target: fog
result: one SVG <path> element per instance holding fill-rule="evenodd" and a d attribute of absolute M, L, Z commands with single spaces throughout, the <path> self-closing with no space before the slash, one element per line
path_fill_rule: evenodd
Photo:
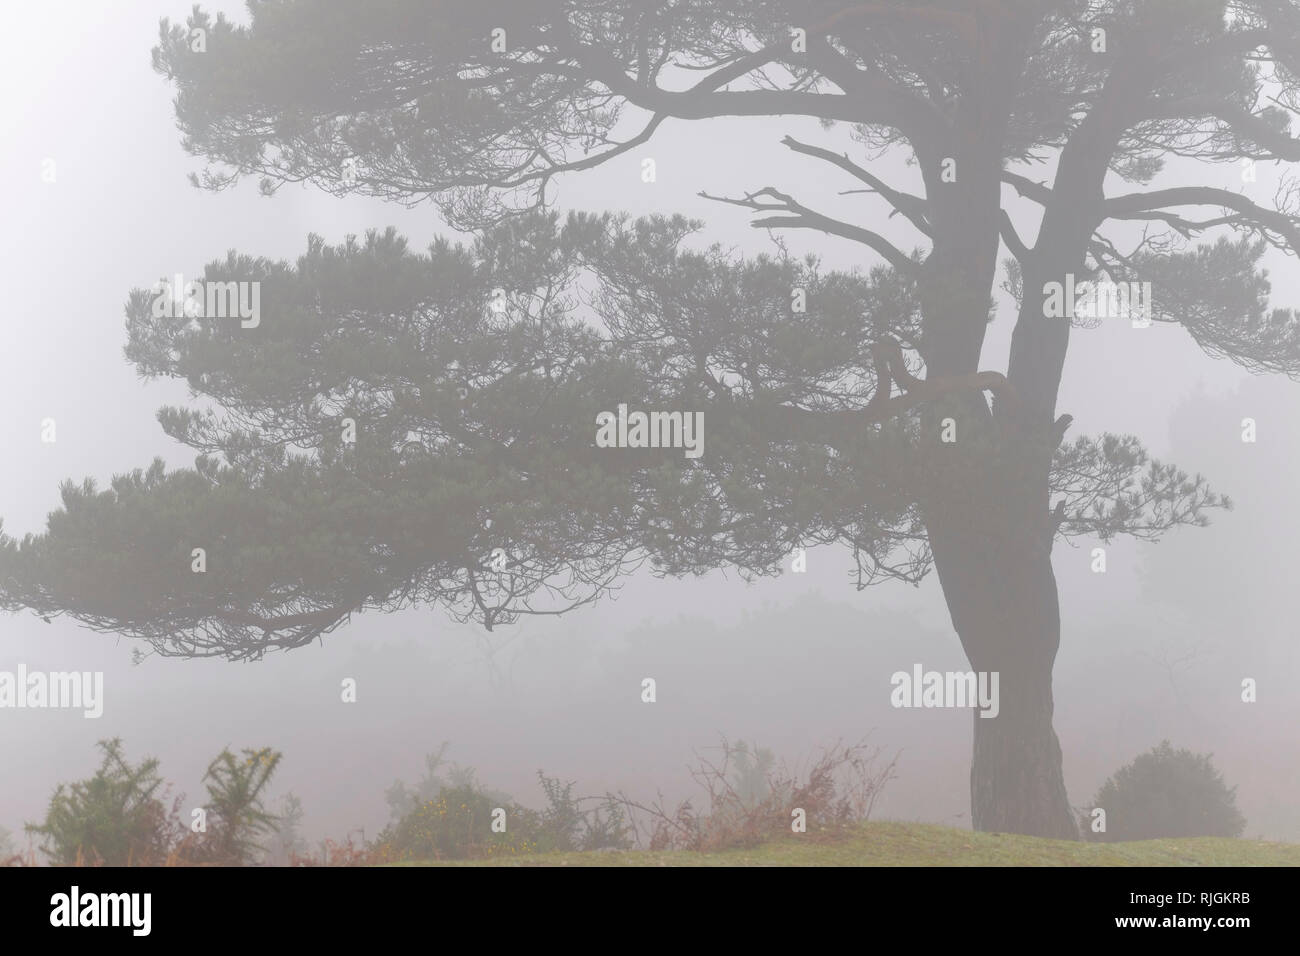
<path fill-rule="evenodd" d="M 55 784 L 88 776 L 98 764 L 95 741 L 121 736 L 129 757 L 158 756 L 163 774 L 197 804 L 204 768 L 221 747 L 273 747 L 285 754 L 273 791 L 300 795 L 309 839 L 376 833 L 388 819 L 384 788 L 420 777 L 424 755 L 449 742 L 447 758 L 475 768 L 481 782 L 538 806 L 537 769 L 577 783 L 581 793 L 690 794 L 687 765 L 726 738 L 753 741 L 795 764 L 838 740 L 868 739 L 899 763 L 875 816 L 969 826 L 971 714 L 890 707 L 890 675 L 897 670 L 968 668 L 936 579 L 855 590 L 844 548 L 810 549 L 807 572 L 747 583 L 729 571 L 681 581 L 637 574 L 612 601 L 495 630 L 453 623 L 438 607 L 359 616 L 315 645 L 250 663 L 152 658 L 132 664 L 133 641 L 25 612 L 0 618 L 0 669 L 104 671 L 105 707 L 98 721 L 61 709 L 0 711 L 0 824 L 15 832 L 41 818 Z M 122 355 L 126 293 L 178 272 L 193 274 L 228 250 L 293 260 L 314 231 L 331 243 L 391 223 L 419 249 L 448 229 L 428 204 L 409 209 L 361 197 L 334 198 L 304 185 L 262 198 L 251 180 L 219 195 L 193 189 L 185 175 L 201 167 L 178 143 L 169 85 L 149 67 L 160 16 L 183 20 L 190 4 L 161 0 L 105 4 L 53 0 L 10 6 L 3 43 L 5 232 L 4 279 L 10 302 L 3 324 L 0 508 L 9 535 L 41 531 L 65 478 L 106 480 L 162 456 L 172 468 L 191 464 L 194 453 L 166 438 L 153 416 L 161 405 L 187 401 L 183 382 L 143 382 Z M 1204 474 L 1236 503 L 1204 529 L 1180 528 L 1155 545 L 1121 539 L 1107 546 L 1107 573 L 1091 571 L 1091 540 L 1057 544 L 1053 559 L 1061 597 L 1062 639 L 1055 670 L 1055 716 L 1071 804 L 1082 808 L 1110 773 L 1162 740 L 1214 756 L 1248 822 L 1245 836 L 1300 841 L 1300 654 L 1296 653 L 1294 568 L 1300 567 L 1300 506 L 1293 488 L 1300 457 L 1300 383 L 1249 374 L 1204 354 L 1179 327 L 1103 325 L 1074 331 L 1058 409 L 1075 417 L 1069 436 L 1109 431 L 1139 435 L 1154 456 Z M 649 146 L 557 185 L 560 209 L 681 212 L 707 221 L 702 237 L 750 254 L 773 249 L 742 211 L 700 199 L 698 192 L 804 183 L 810 206 L 848 186 L 778 144 L 785 133 L 825 137 L 809 119 L 711 120 L 707 141 L 689 122 L 667 122 Z M 805 230 L 782 237 L 793 253 L 817 252 L 830 267 L 874 264 L 856 245 Z M 1014 311 L 1004 296 L 986 341 L 984 367 L 1004 369 Z M 1275 305 L 1300 305 L 1295 262 L 1271 259 Z M 1198 181 L 1238 185 L 1235 167 L 1193 171 Z M 636 176 L 641 154 L 657 158 L 658 182 L 646 185 Z M 357 703 L 340 702 L 342 679 L 357 680 Z M 1258 442 L 1240 440 L 1244 417 L 1258 420 Z M 1242 679 L 1258 681 L 1258 702 L 1241 702 Z M 644 677 L 657 681 L 655 706 L 640 701 Z M 41 442 L 41 421 L 57 420 L 57 442 Z M 1188 167 L 1174 165 L 1158 182 L 1177 183 Z M 916 174 L 895 160 L 890 172 L 915 184 Z M 44 160 L 55 160 L 56 182 L 41 181 Z M 242 21 L 241 4 L 209 4 Z M 1261 170 L 1260 196 L 1273 194 Z"/>

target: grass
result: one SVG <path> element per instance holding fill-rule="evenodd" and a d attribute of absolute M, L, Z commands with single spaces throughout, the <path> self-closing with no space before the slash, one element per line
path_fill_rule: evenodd
<path fill-rule="evenodd" d="M 1300 866 L 1300 844 L 1209 837 L 1151 840 L 1125 843 L 1095 844 L 1053 840 L 1010 834 L 981 833 L 928 824 L 874 821 L 834 840 L 812 834 L 790 837 L 754 848 L 707 853 L 684 851 L 651 852 L 647 851 L 536 854 L 511 859 L 439 862 L 429 861 L 401 864 L 410 866 L 920 866 Z"/>

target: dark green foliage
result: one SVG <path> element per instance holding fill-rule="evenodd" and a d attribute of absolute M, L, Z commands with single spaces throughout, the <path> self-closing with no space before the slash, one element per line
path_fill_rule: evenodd
<path fill-rule="evenodd" d="M 539 812 L 514 802 L 507 795 L 485 789 L 475 781 L 472 769 L 452 765 L 457 784 L 443 785 L 435 795 L 427 796 L 423 785 L 413 794 L 399 782 L 387 792 L 392 809 L 409 804 L 409 809 L 383 830 L 371 848 L 383 860 L 458 859 L 516 856 L 541 852 L 629 848 L 631 843 L 622 805 L 613 797 L 586 799 L 574 797 L 574 783 L 561 781 L 537 772 L 548 805 Z M 442 750 L 428 758 L 426 781 L 439 779 L 434 772 L 441 761 Z M 499 808 L 505 811 L 505 833 L 492 831 L 493 812 Z"/>
<path fill-rule="evenodd" d="M 517 854 L 537 850 L 536 843 L 530 838 L 536 829 L 535 815 L 531 811 L 511 805 L 501 807 L 486 794 L 471 786 L 459 786 L 442 790 L 438 797 L 420 803 L 396 824 L 391 824 L 377 837 L 376 844 L 388 860 L 425 859 L 451 860 Z M 499 833 L 492 830 L 493 810 L 505 809 L 507 832 Z"/>
<path fill-rule="evenodd" d="M 761 256 L 742 262 L 719 248 L 693 250 L 684 245 L 696 226 L 683 219 L 539 215 L 490 232 L 469 248 L 438 242 L 419 255 L 391 230 L 330 248 L 314 237 L 296 267 L 236 257 L 209 266 L 208 280 L 264 276 L 263 322 L 245 333 L 225 319 L 156 319 L 142 289 L 128 302 L 129 355 L 144 374 L 182 378 L 224 411 L 165 408 L 159 418 L 169 435 L 201 452 L 193 469 L 166 470 L 160 461 L 99 488 L 93 480 L 66 483 L 45 534 L 0 539 L 0 601 L 143 638 L 162 654 L 256 658 L 269 649 L 305 646 L 361 611 L 433 604 L 489 626 L 594 601 L 645 562 L 662 574 L 696 574 L 731 565 L 747 576 L 776 574 L 794 547 L 836 542 L 848 545 L 859 582 L 921 579 L 932 564 L 918 502 L 924 493 L 958 503 L 982 488 L 971 477 L 1008 448 L 968 440 L 958 457 L 922 444 L 915 413 L 869 428 L 854 423 L 875 384 L 869 344 L 882 338 L 915 339 L 918 319 L 912 285 L 885 268 L 863 275 L 822 271 L 815 262 Z M 1159 533 L 1221 503 L 1199 480 L 1149 462 L 1135 440 L 1107 436 L 1063 447 L 1052 483 L 1071 516 L 1061 533 Z M 703 412 L 708 452 L 692 461 L 676 449 L 614 450 L 594 448 L 595 415 L 618 405 Z M 576 286 L 584 274 L 605 332 L 597 332 Z M 817 309 L 791 314 L 789 289 L 804 288 Z M 497 284 L 514 292 L 500 315 L 486 306 Z M 193 547 L 206 548 L 206 573 L 190 570 Z M 511 557 L 503 572 L 488 563 L 498 546 Z M 356 446 L 340 441 L 347 419 L 355 423 Z M 504 248 L 518 249 L 508 269 L 497 263 Z"/>
<path fill-rule="evenodd" d="M 611 795 L 598 798 L 578 798 L 574 796 L 575 782 L 563 782 L 538 770 L 538 777 L 547 800 L 547 807 L 540 814 L 540 831 L 536 839 L 539 846 L 562 851 L 567 850 L 590 851 L 606 849 L 625 849 L 632 845 L 623 802 Z"/>
<path fill-rule="evenodd" d="M 1092 833 L 1090 815 L 1084 815 L 1081 829 L 1092 841 L 1105 842 L 1200 836 L 1239 837 L 1247 824 L 1235 804 L 1235 787 L 1228 787 L 1222 776 L 1213 766 L 1209 754 L 1198 754 L 1186 749 L 1174 750 L 1167 740 L 1117 771 L 1099 790 L 1091 805 L 1106 810 L 1106 833 Z"/>
<path fill-rule="evenodd" d="M 256 859 L 262 853 L 262 842 L 276 831 L 277 817 L 264 808 L 265 790 L 282 757 L 280 753 L 267 748 L 243 750 L 238 757 L 227 748 L 212 761 L 204 776 L 207 791 L 208 833 L 200 854 L 205 859 L 230 865 L 246 864 Z"/>
<path fill-rule="evenodd" d="M 42 824 L 28 824 L 26 829 L 40 838 L 42 851 L 56 864 L 155 865 L 163 863 L 184 831 L 174 813 L 169 813 L 159 794 L 165 783 L 157 771 L 159 762 L 151 757 L 134 766 L 125 759 L 120 739 L 116 738 L 98 742 L 103 755 L 101 766 L 91 778 L 57 786 Z"/>
<path fill-rule="evenodd" d="M 41 837 L 41 849 L 53 863 L 66 865 L 149 866 L 202 863 L 249 865 L 262 855 L 261 841 L 276 830 L 278 818 L 263 809 L 265 788 L 282 756 L 269 748 L 245 749 L 239 758 L 226 749 L 213 760 L 204 776 L 207 793 L 205 830 L 192 832 L 179 817 L 180 796 L 168 807 L 160 795 L 168 789 L 158 771 L 159 762 L 152 757 L 133 767 L 124 757 L 120 739 L 100 741 L 103 759 L 99 770 L 90 779 L 57 786 L 42 824 L 27 824 L 27 831 Z"/>
<path fill-rule="evenodd" d="M 396 780 L 385 793 L 390 813 L 390 822 L 397 823 L 419 806 L 432 800 L 436 800 L 443 791 L 449 789 L 468 789 L 482 793 L 499 805 L 510 803 L 512 799 L 508 794 L 483 787 L 477 782 L 475 769 L 443 758 L 450 744 L 444 741 L 437 751 L 426 755 L 424 774 L 411 788 L 403 780 Z"/>

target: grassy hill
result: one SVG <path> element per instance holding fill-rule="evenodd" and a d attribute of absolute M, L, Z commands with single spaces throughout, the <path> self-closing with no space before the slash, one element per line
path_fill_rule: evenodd
<path fill-rule="evenodd" d="M 935 825 L 892 822 L 867 823 L 848 836 L 829 841 L 813 835 L 795 836 L 756 848 L 709 853 L 645 851 L 541 854 L 491 861 L 427 862 L 400 864 L 411 866 L 508 866 L 531 865 L 556 866 L 1124 866 L 1300 866 L 1300 844 L 1204 837 L 1107 844 L 1089 844 L 1006 834 L 979 833 Z"/>

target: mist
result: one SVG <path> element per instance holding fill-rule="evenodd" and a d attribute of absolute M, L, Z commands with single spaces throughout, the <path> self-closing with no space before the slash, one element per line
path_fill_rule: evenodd
<path fill-rule="evenodd" d="M 972 717 L 967 710 L 892 707 L 890 677 L 897 671 L 970 669 L 934 575 L 914 588 L 894 581 L 857 591 L 847 549 L 833 545 L 808 549 L 806 570 L 747 581 L 730 569 L 677 580 L 640 571 L 592 607 L 493 629 L 454 622 L 438 607 L 360 614 L 313 645 L 247 662 L 132 657 L 137 641 L 24 611 L 1 617 L 0 670 L 103 671 L 104 715 L 92 720 L 73 710 L 6 710 L 0 714 L 0 822 L 24 845 L 23 824 L 40 820 L 56 785 L 94 772 L 97 740 L 120 736 L 130 757 L 157 756 L 164 776 L 198 806 L 203 770 L 221 748 L 272 747 L 284 754 L 273 792 L 301 797 L 308 841 L 376 834 L 389 820 L 386 787 L 421 776 L 424 757 L 448 741 L 447 759 L 475 768 L 479 781 L 530 806 L 542 802 L 536 771 L 577 782 L 577 791 L 685 798 L 695 792 L 686 768 L 727 741 L 751 741 L 797 766 L 836 742 L 866 740 L 898 764 L 875 809 L 875 818 L 969 827 Z M 441 235 L 462 239 L 427 202 L 410 208 L 360 196 L 334 197 L 304 184 L 263 198 L 251 180 L 220 194 L 194 189 L 185 178 L 200 165 L 179 146 L 169 87 L 149 65 L 160 16 L 183 21 L 190 4 L 164 0 L 108 5 L 55 0 L 11 7 L 0 60 L 7 103 L 0 168 L 8 214 L 3 267 L 10 295 L 0 380 L 1 510 L 9 536 L 40 532 L 65 480 L 106 482 L 159 456 L 172 468 L 192 465 L 194 452 L 165 436 L 154 415 L 160 406 L 188 401 L 183 382 L 141 380 L 122 354 L 127 292 L 238 251 L 294 261 L 314 232 L 330 243 L 390 224 L 420 249 Z M 1075 416 L 1070 434 L 1138 434 L 1154 456 L 1203 475 L 1236 503 L 1204 528 L 1178 528 L 1157 544 L 1120 539 L 1106 545 L 1106 573 L 1093 571 L 1095 540 L 1073 540 L 1053 551 L 1063 630 L 1052 682 L 1068 799 L 1080 813 L 1114 770 L 1162 741 L 1212 755 L 1237 797 L 1249 837 L 1300 842 L 1300 700 L 1293 568 L 1300 566 L 1300 502 L 1293 489 L 1300 462 L 1300 384 L 1207 357 L 1179 326 L 1074 329 L 1057 408 Z M 827 136 L 808 118 L 710 119 L 704 150 L 698 124 L 669 120 L 647 147 L 556 183 L 558 209 L 683 214 L 706 221 L 698 242 L 718 242 L 747 255 L 774 251 L 773 238 L 744 214 L 697 196 L 732 185 L 801 182 L 806 203 L 853 204 L 806 159 L 778 147 L 783 135 Z M 860 245 L 809 230 L 780 235 L 793 255 L 817 254 L 827 268 L 868 267 Z M 1002 367 L 1016 306 L 1002 293 L 986 338 L 982 367 Z M 1237 170 L 1173 162 L 1157 182 L 1238 184 Z M 1300 303 L 1294 259 L 1271 257 L 1274 303 Z M 872 168 L 919 189 L 918 172 L 888 158 Z M 659 178 L 647 185 L 636 176 L 641 155 L 654 156 Z M 1258 441 L 1242 442 L 1242 419 L 1257 420 Z M 1242 680 L 1257 681 L 1258 701 L 1242 703 Z M 340 683 L 355 679 L 356 703 L 341 702 Z M 56 420 L 57 442 L 42 441 L 42 420 Z M 241 3 L 209 4 L 239 22 Z M 644 678 L 658 687 L 653 707 L 641 699 Z M 42 181 L 43 162 L 54 160 L 55 182 Z M 1270 171 L 1261 170 L 1260 195 L 1271 195 Z"/>

